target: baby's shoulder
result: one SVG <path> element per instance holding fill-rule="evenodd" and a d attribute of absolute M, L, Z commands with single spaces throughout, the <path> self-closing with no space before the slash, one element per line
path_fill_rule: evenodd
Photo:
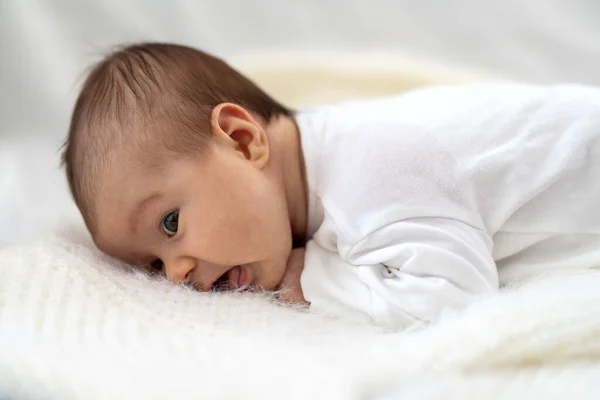
<path fill-rule="evenodd" d="M 435 163 L 443 162 L 443 155 L 452 150 L 446 147 L 460 140 L 461 133 L 454 135 L 452 143 L 446 140 L 449 128 L 448 119 L 436 114 L 430 107 L 426 107 L 413 101 L 413 96 L 404 95 L 393 97 L 351 102 L 320 109 L 322 123 L 321 128 L 312 139 L 320 155 L 319 159 L 331 174 L 350 175 L 357 181 L 363 174 L 366 179 L 373 179 L 374 175 L 387 175 L 387 172 L 403 170 L 410 166 L 421 169 L 426 163 L 432 166 L 435 156 Z"/>
<path fill-rule="evenodd" d="M 447 208 L 444 199 L 452 197 L 452 201 L 461 194 L 456 192 L 462 177 L 456 174 L 457 153 L 443 140 L 427 118 L 420 120 L 406 110 L 411 103 L 400 97 L 354 102 L 318 110 L 319 116 L 313 118 L 312 126 L 302 119 L 300 125 L 310 137 L 302 140 L 309 144 L 306 149 L 309 179 L 329 218 L 349 240 L 361 237 L 365 229 L 370 230 L 372 226 L 417 215 L 428 215 L 442 208 Z M 305 129 L 309 125 L 313 129 Z"/>
<path fill-rule="evenodd" d="M 563 126 L 578 121 L 594 119 L 597 126 L 600 113 L 600 93 L 599 89 L 576 85 L 561 85 L 547 86 L 511 83 L 483 83 L 477 84 L 423 88 L 392 97 L 348 102 L 320 109 L 321 128 L 316 133 L 316 142 L 335 162 L 338 157 L 345 163 L 351 160 L 359 165 L 363 162 L 376 163 L 408 160 L 420 164 L 419 160 L 427 159 L 438 164 L 445 160 L 470 158 L 512 142 L 518 136 L 525 141 L 531 138 L 539 139 L 537 128 L 550 125 Z"/>

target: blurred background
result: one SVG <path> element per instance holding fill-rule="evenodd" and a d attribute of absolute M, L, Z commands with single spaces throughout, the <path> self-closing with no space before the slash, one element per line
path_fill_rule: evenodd
<path fill-rule="evenodd" d="M 38 0 L 0 0 L 0 224 L 0 246 L 32 240 L 60 227 L 79 222 L 58 166 L 58 149 L 67 129 L 71 109 L 87 67 L 116 44 L 151 40 L 176 42 L 196 46 L 225 58 L 235 64 L 245 57 L 269 54 L 269 61 L 294 53 L 297 61 L 309 56 L 313 58 L 367 60 L 378 53 L 414 60 L 430 65 L 509 79 L 543 83 L 562 82 L 600 83 L 600 0 L 306 0 L 293 2 L 277 0 Z"/>

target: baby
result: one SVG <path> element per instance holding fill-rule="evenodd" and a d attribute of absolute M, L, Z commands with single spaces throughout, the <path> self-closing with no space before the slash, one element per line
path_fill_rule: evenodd
<path fill-rule="evenodd" d="M 466 307 L 476 298 L 499 290 L 499 271 L 534 273 L 559 268 L 586 268 L 600 265 L 600 90 L 573 85 L 549 86 L 489 84 L 421 89 L 393 98 L 348 103 L 296 112 L 279 103 L 224 62 L 198 50 L 178 45 L 152 43 L 129 46 L 105 58 L 90 74 L 75 105 L 63 159 L 73 197 L 98 248 L 126 262 L 159 271 L 171 281 L 193 285 L 199 290 L 250 288 L 282 291 L 284 300 L 335 314 L 348 313 L 391 329 L 419 329 L 443 315 Z"/>

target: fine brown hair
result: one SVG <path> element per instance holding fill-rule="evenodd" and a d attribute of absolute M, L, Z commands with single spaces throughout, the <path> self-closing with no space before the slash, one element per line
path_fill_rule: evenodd
<path fill-rule="evenodd" d="M 62 159 L 71 193 L 91 233 L 95 225 L 94 200 L 99 193 L 100 177 L 114 164 L 112 159 L 119 149 L 151 148 L 178 153 L 202 152 L 210 137 L 210 116 L 214 107 L 225 102 L 235 103 L 254 113 L 268 123 L 274 116 L 292 116 L 291 110 L 277 102 L 252 82 L 223 61 L 197 49 L 180 45 L 160 43 L 143 43 L 124 47 L 110 54 L 94 66 L 84 83 L 74 107 Z"/>

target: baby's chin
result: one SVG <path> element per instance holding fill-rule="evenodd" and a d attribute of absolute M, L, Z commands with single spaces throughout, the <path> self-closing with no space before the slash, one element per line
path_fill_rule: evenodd
<path fill-rule="evenodd" d="M 256 265 L 256 269 L 252 272 L 256 272 L 256 280 L 252 283 L 252 287 L 258 290 L 270 291 L 274 291 L 279 290 L 281 283 L 283 280 L 285 272 L 285 267 L 278 265 L 265 265 L 260 267 Z"/>

